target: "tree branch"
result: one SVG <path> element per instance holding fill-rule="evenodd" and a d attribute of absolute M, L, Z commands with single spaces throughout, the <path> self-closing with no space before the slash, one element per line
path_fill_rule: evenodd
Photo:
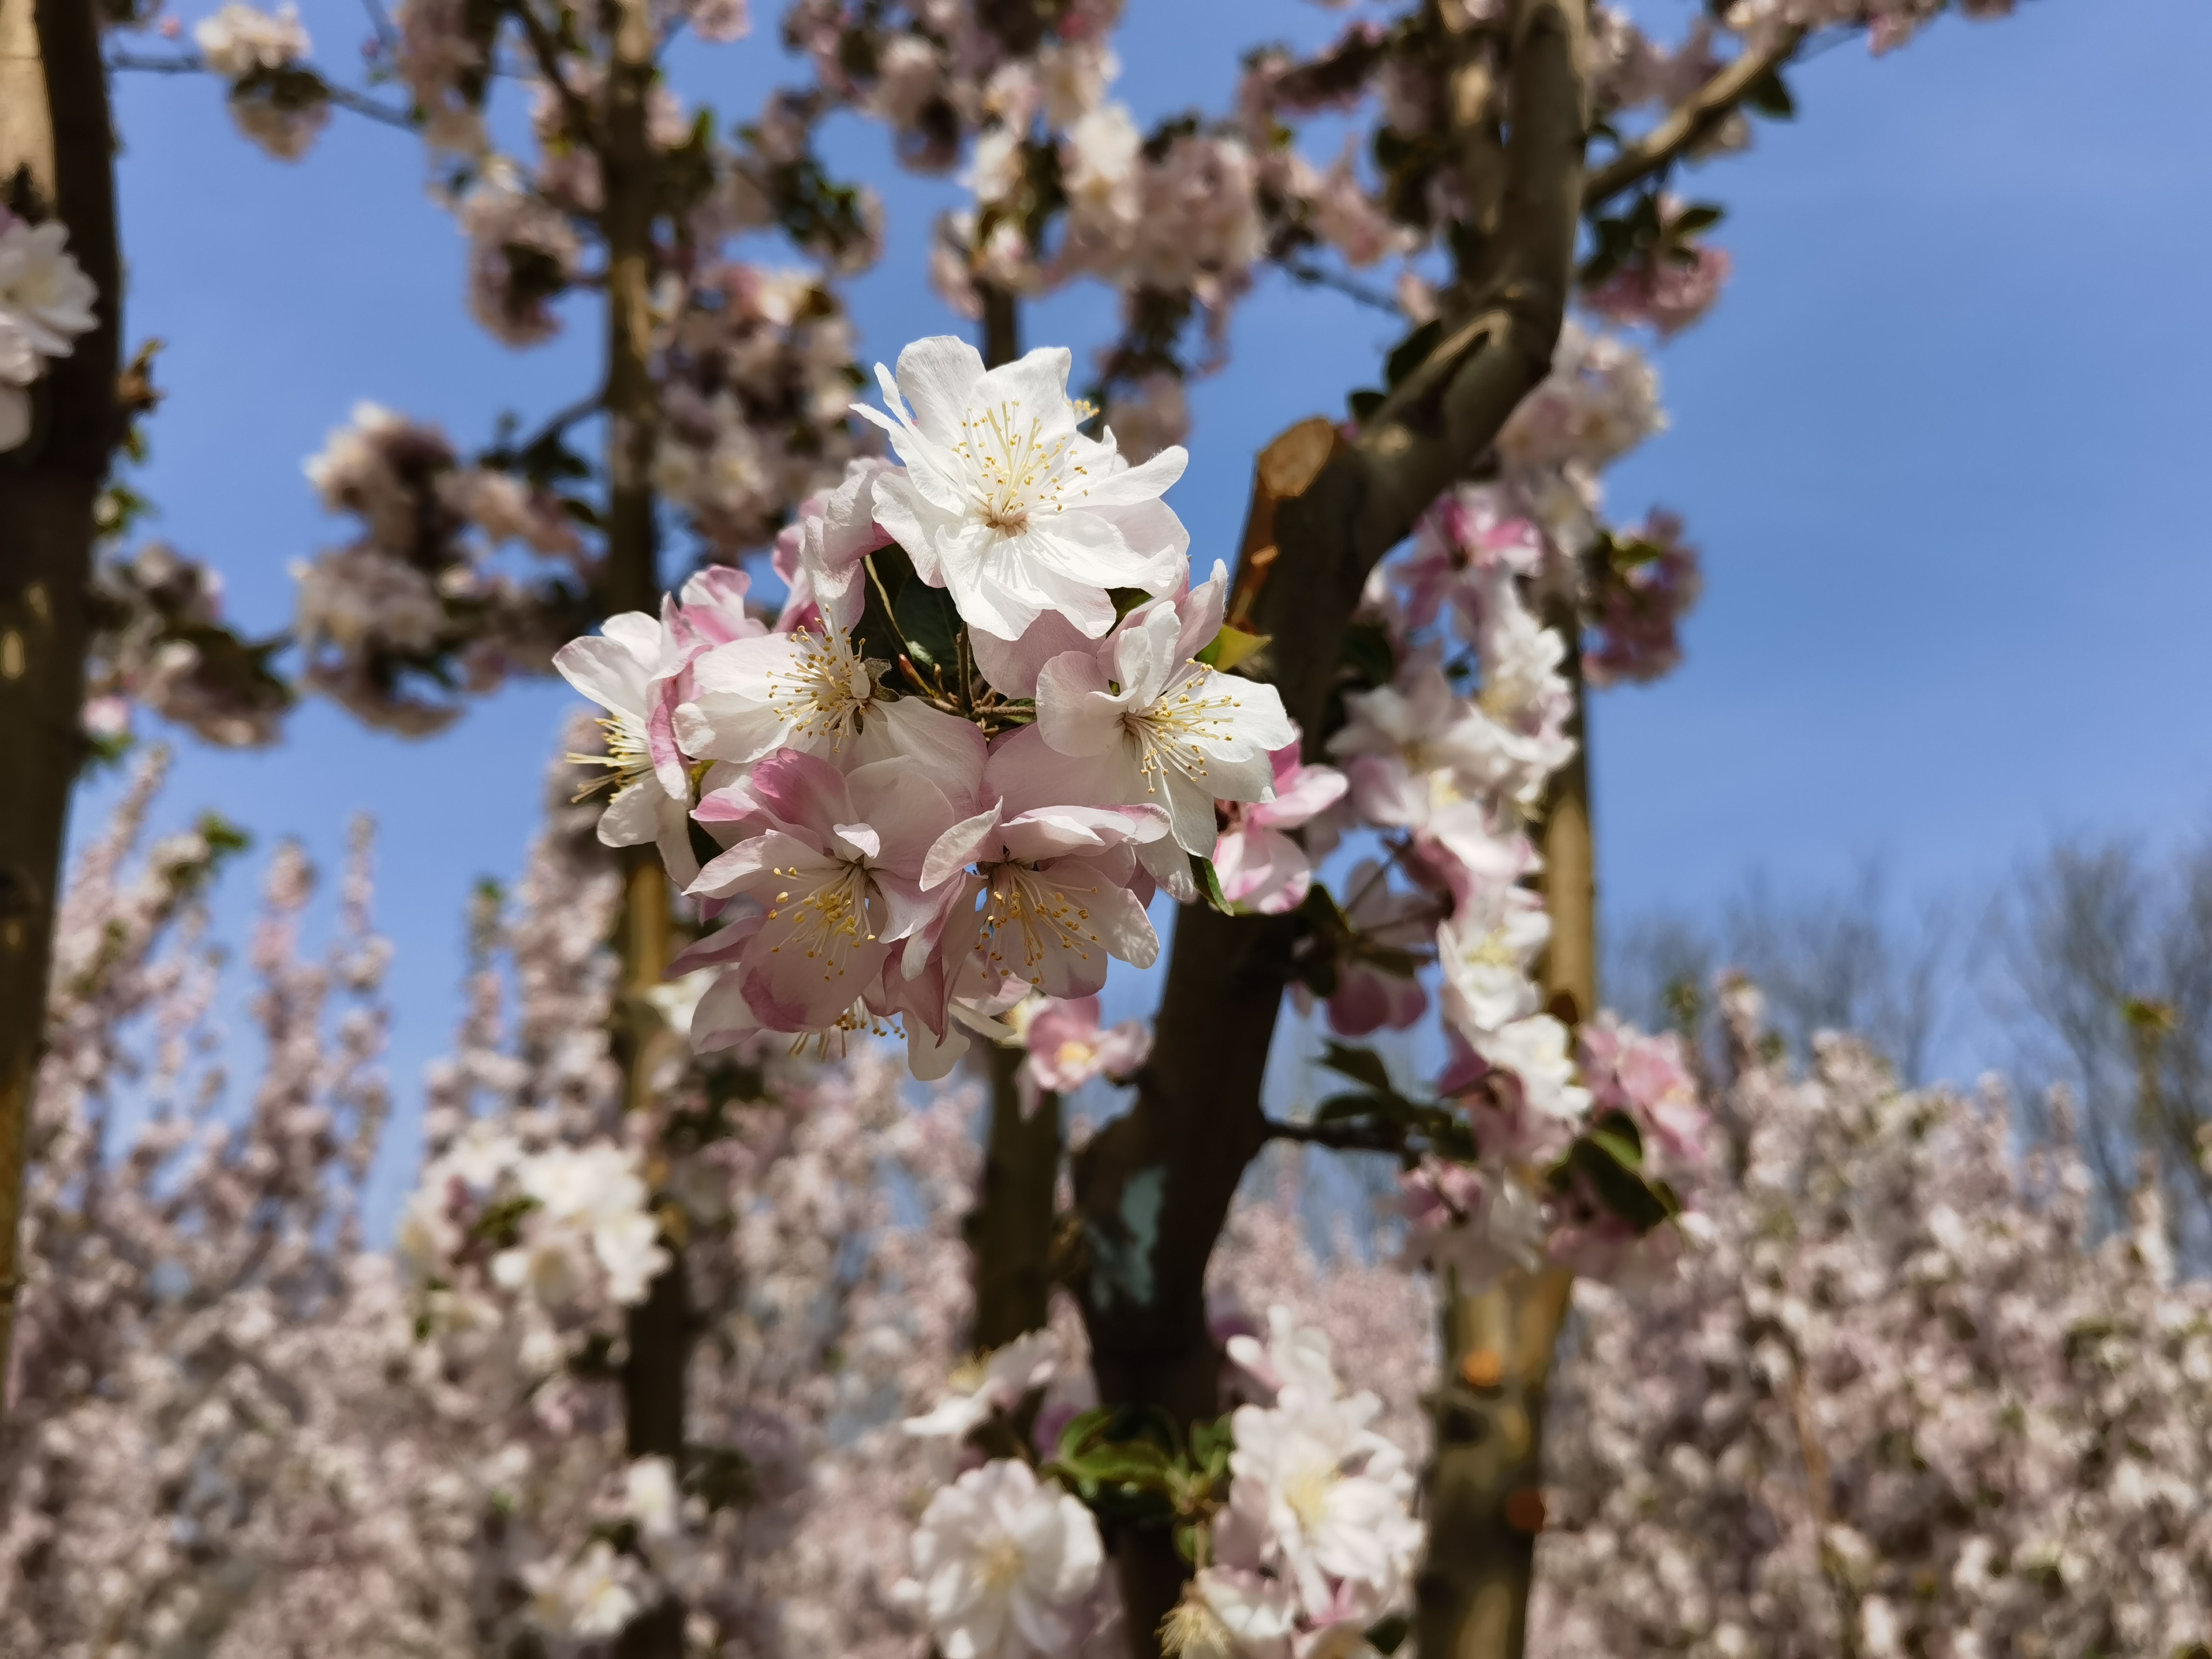
<path fill-rule="evenodd" d="M 1274 684 L 1317 755 L 1344 635 L 1368 572 L 1449 483 L 1471 468 L 1520 399 L 1547 374 L 1571 285 L 1586 125 L 1582 67 L 1585 0 L 1519 0 L 1509 47 L 1511 108 L 1495 235 L 1480 239 L 1480 263 L 1464 267 L 1474 324 L 1458 328 L 1354 438 L 1320 416 L 1285 431 L 1259 459 L 1234 611 L 1272 641 L 1254 668 Z M 1205 1322 L 1205 1266 L 1245 1168 L 1269 1139 L 1259 1095 L 1300 921 L 1295 917 L 1231 917 L 1187 906 L 1179 915 L 1152 1057 L 1131 1110 L 1095 1135 L 1075 1160 L 1076 1204 L 1091 1266 L 1079 1285 L 1102 1401 L 1158 1407 L 1186 1423 L 1218 1411 L 1218 1358 Z M 1188 1571 L 1166 1529 L 1125 1530 L 1113 1542 L 1133 1654 L 1145 1659 Z"/>
<path fill-rule="evenodd" d="M 1363 1151 L 1395 1153 L 1402 1149 L 1403 1138 L 1388 1133 L 1381 1126 L 1351 1122 L 1323 1124 L 1270 1118 L 1265 1121 L 1264 1129 L 1267 1138 L 1343 1151 Z"/>
<path fill-rule="evenodd" d="M 1782 30 L 1765 48 L 1744 52 L 1641 137 L 1626 145 L 1611 160 L 1591 173 L 1583 187 L 1583 210 L 1591 210 L 1666 167 L 1712 135 L 1732 113 L 1753 86 L 1789 61 L 1807 34 L 1802 27 L 1791 27 Z"/>
<path fill-rule="evenodd" d="M 124 427 L 118 400 L 122 287 L 112 167 L 114 145 L 95 10 L 90 0 L 0 0 L 0 198 L 26 217 L 58 219 L 68 228 L 69 252 L 97 287 L 96 324 L 64 356 L 51 360 L 34 393 L 45 405 L 38 428 L 0 465 L 0 773 L 8 780 L 9 805 L 0 815 L 0 1380 L 7 1377 L 15 1297 L 23 1277 L 17 1254 L 36 1079 L 44 1044 L 49 973 L 70 789 L 84 753 L 82 719 L 95 501 Z"/>
<path fill-rule="evenodd" d="M 1285 255 L 1276 262 L 1289 277 L 1304 286 L 1325 288 L 1348 296 L 1362 305 L 1401 317 L 1405 311 L 1395 297 L 1347 275 L 1311 263 L 1292 255 Z"/>
<path fill-rule="evenodd" d="M 417 125 L 407 112 L 387 106 L 368 95 L 334 83 L 317 71 L 315 75 L 327 102 L 396 129 L 412 131 Z M 114 70 L 170 75 L 209 73 L 199 54 L 165 55 L 143 55 L 116 48 L 106 54 L 106 66 Z"/>
<path fill-rule="evenodd" d="M 538 14 L 532 0 L 515 0 L 512 9 L 523 28 L 541 76 L 549 83 L 561 104 L 571 132 L 580 143 L 597 144 L 596 124 L 589 103 L 569 85 L 561 70 L 561 44 Z"/>

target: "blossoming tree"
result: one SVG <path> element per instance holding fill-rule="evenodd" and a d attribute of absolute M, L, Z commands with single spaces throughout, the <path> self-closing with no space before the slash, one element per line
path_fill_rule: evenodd
<path fill-rule="evenodd" d="M 407 1250 L 430 1362 L 526 1416 L 526 1458 L 471 1499 L 605 1532 L 564 1568 L 532 1556 L 529 1527 L 486 1571 L 487 1631 L 529 1601 L 562 1640 L 659 1654 L 737 1641 L 742 1343 L 727 1314 L 728 1182 L 697 1182 L 773 1053 L 826 1057 L 894 1034 L 916 1077 L 939 1079 L 972 1049 L 994 1084 L 976 1208 L 971 1342 L 988 1357 L 957 1410 L 919 1412 L 975 1466 L 944 1484 L 921 1513 L 909 1603 L 947 1655 L 1068 1651 L 1102 1638 L 1135 1651 L 1354 1652 L 1411 1638 L 1437 1655 L 1517 1651 L 1526 1614 L 1547 1374 L 1574 1273 L 1633 1277 L 1679 1250 L 1686 1179 L 1698 1158 L 1693 1087 L 1672 1046 L 1600 1015 L 1583 705 L 1589 686 L 1665 672 L 1695 557 L 1670 516 L 1607 520 L 1599 477 L 1661 422 L 1655 375 L 1620 329 L 1670 333 L 1717 296 L 1727 257 L 1705 241 L 1721 212 L 1670 187 L 1688 162 L 1747 143 L 1753 114 L 1790 111 L 1784 70 L 1808 43 L 1863 30 L 1878 49 L 1901 43 L 1941 0 L 1735 0 L 1668 47 L 1583 0 L 1436 0 L 1365 23 L 1302 62 L 1275 50 L 1250 59 L 1232 112 L 1148 133 L 1112 97 L 1114 3 L 849 5 L 800 0 L 783 21 L 812 78 L 726 137 L 662 74 L 678 28 L 726 43 L 744 32 L 744 6 L 409 3 L 379 19 L 368 86 L 313 68 L 291 15 L 230 4 L 194 28 L 197 49 L 117 65 L 204 71 L 220 78 L 244 134 L 295 158 L 335 106 L 420 131 L 466 233 L 477 318 L 526 347 L 559 325 L 551 301 L 584 289 L 603 295 L 603 381 L 528 434 L 502 433 L 472 458 L 428 425 L 366 405 L 310 468 L 332 508 L 356 515 L 352 542 L 307 563 L 294 637 L 304 680 L 403 732 L 444 723 L 460 692 L 556 669 L 603 711 L 599 741 L 578 743 L 599 840 L 623 852 L 593 916 L 622 940 L 613 1030 L 567 1079 L 523 1093 L 474 1073 L 434 1120 Z M 1208 1317 L 1206 1265 L 1253 1160 L 1274 1140 L 1394 1156 L 1445 1334 L 1423 1528 L 1406 1448 L 1373 1430 L 1381 1402 L 1285 1319 L 1263 1340 Z M 1257 461 L 1243 547 L 1195 557 L 1167 496 L 1187 462 L 1182 380 L 1220 369 L 1235 302 L 1271 267 L 1403 314 L 1379 387 L 1284 432 Z M 112 364 L 88 347 L 67 355 L 112 263 L 94 202 L 79 217 L 65 190 L 0 225 L 0 253 L 45 273 L 27 287 L 0 264 L 0 377 L 49 386 L 52 419 L 21 430 L 30 475 L 72 478 L 60 582 L 71 618 L 92 590 L 85 570 Z M 930 273 L 985 349 L 925 338 L 877 368 L 875 397 L 854 364 L 836 281 L 874 258 L 876 208 L 814 157 L 812 127 L 833 109 L 884 120 L 906 164 L 964 163 L 974 205 L 939 226 Z M 107 574 L 122 616 L 94 653 L 103 690 L 149 697 L 227 740 L 259 740 L 280 709 L 265 652 L 226 640 L 213 592 L 175 555 L 145 552 Z M 1353 1039 L 1421 1021 L 1433 997 L 1449 1062 L 1425 1089 L 1350 1042 L 1330 1050 L 1349 1086 L 1309 1121 L 1268 1118 L 1261 1078 L 1286 994 Z M 52 733 L 88 648 L 80 623 L 49 632 L 39 684 L 47 748 L 25 756 L 53 808 L 26 848 L 23 891 L 51 887 L 73 750 Z M 1121 298 L 1122 333 L 1072 397 L 1072 353 L 1018 349 L 1022 296 L 1099 280 Z M 1150 1036 L 1098 1030 L 1095 999 L 1111 963 L 1168 960 Z M 1134 1085 L 1131 1105 L 1068 1153 L 1053 1095 L 1109 1072 Z M 1372 168 L 1299 150 L 1299 123 L 1340 109 L 1372 110 Z M 532 88 L 526 154 L 507 154 L 486 109 L 504 82 Z M 1094 1400 L 1073 1379 L 1072 1336 L 1034 1350 L 1063 1286 L 1079 1313 Z M 735 252 L 742 235 L 771 230 L 814 264 L 804 276 L 769 275 Z M 41 977 L 50 906 L 9 921 L 9 963 Z M 0 1102 L 20 1145 L 34 1016 L 9 1013 L 23 1054 Z M 701 568 L 663 592 L 661 542 L 680 528 Z M 65 418 L 69 374 L 97 380 L 98 417 Z M 625 1496 L 610 1510 L 604 1442 L 623 1448 Z M 1161 893 L 1182 906 L 1164 952 L 1151 919 Z M 471 1114 L 487 1088 L 508 1091 L 507 1123 Z M 762 607 L 750 584 L 765 557 L 785 593 Z M 596 419 L 596 465 L 568 441 Z"/>

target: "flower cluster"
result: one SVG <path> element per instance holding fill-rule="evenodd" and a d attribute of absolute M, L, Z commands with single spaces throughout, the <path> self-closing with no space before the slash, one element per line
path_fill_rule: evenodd
<path fill-rule="evenodd" d="M 2212 1637 L 2212 1290 L 2173 1277 L 2169 1229 L 2150 1184 L 2126 1223 L 2100 1244 L 2089 1236 L 2093 1176 L 2066 1133 L 2027 1152 L 2002 1092 L 1904 1091 L 1869 1050 L 1838 1035 L 1820 1040 L 1808 1075 L 1792 1079 L 1761 1030 L 1758 996 L 1740 982 L 1723 993 L 1735 1080 L 1719 1103 L 1741 1173 L 1710 1182 L 1703 1202 L 1706 1242 L 1668 1283 L 1632 1297 L 1595 1285 L 1577 1292 L 1584 1336 L 1556 1383 L 1547 1462 L 1552 1522 L 1539 1541 L 1531 1655 L 1662 1650 L 1765 1656 L 1846 1650 L 1871 1656 L 2191 1651 Z"/>
<path fill-rule="evenodd" d="M 94 327 L 97 289 L 67 250 L 67 227 L 57 222 L 33 224 L 0 208 L 0 454 L 21 447 L 31 434 L 33 412 L 32 389 L 49 360 L 70 355 L 74 339 Z"/>
<path fill-rule="evenodd" d="M 188 728 L 207 741 L 228 747 L 258 746 L 274 742 L 293 693 L 268 661 L 281 642 L 243 641 L 222 621 L 222 578 L 213 568 L 158 541 L 149 541 L 130 557 L 106 557 L 97 569 L 93 587 L 94 631 L 90 647 L 84 721 L 88 738 L 111 748 L 129 737 L 133 703 Z"/>
<path fill-rule="evenodd" d="M 1373 1393 L 1344 1394 L 1334 1368 L 1328 1336 L 1297 1323 L 1287 1306 L 1270 1309 L 1268 1341 L 1242 1334 L 1229 1339 L 1228 1354 L 1260 1401 L 1238 1407 L 1230 1418 L 1234 1439 L 1227 1503 L 1213 1520 L 1206 1557 L 1162 1634 L 1170 1654 L 1285 1659 L 1295 1653 L 1358 1652 L 1368 1628 L 1407 1603 L 1424 1530 L 1409 1511 L 1415 1483 L 1402 1449 L 1372 1427 L 1382 1405 Z"/>
<path fill-rule="evenodd" d="M 330 116 L 327 90 L 313 70 L 302 67 L 312 49 L 311 39 L 289 0 L 272 15 L 240 0 L 228 0 L 222 9 L 197 25 L 193 32 L 204 66 L 228 84 L 228 106 L 241 134 L 276 160 L 295 161 L 305 155 Z"/>
<path fill-rule="evenodd" d="M 1212 668 L 1206 659 L 1221 631 L 1226 574 L 1191 586 L 1183 527 L 1159 497 L 1183 469 L 1179 448 L 1134 467 L 1080 428 L 1085 412 L 1066 397 L 1067 353 L 1044 349 L 993 371 L 963 343 L 940 337 L 912 345 L 882 378 L 886 408 L 860 410 L 886 431 L 902 465 L 860 462 L 793 537 L 791 599 L 773 630 L 730 608 L 742 584 L 695 582 L 653 617 L 615 617 L 600 637 L 571 641 L 556 660 L 574 686 L 607 710 L 610 803 L 599 832 L 611 845 L 657 842 L 671 870 L 716 925 L 678 966 L 717 970 L 691 1021 L 694 1045 L 710 1049 L 769 1031 L 797 1043 L 902 1024 L 917 1075 L 942 1075 L 976 1029 L 1005 1036 L 1004 1012 L 1026 995 L 1084 999 L 1103 986 L 1110 958 L 1149 966 L 1159 947 L 1145 908 L 1159 888 L 1188 900 L 1222 838 L 1218 805 L 1272 802 L 1279 751 L 1295 736 L 1272 688 Z"/>
<path fill-rule="evenodd" d="M 566 503 L 548 487 L 492 465 L 465 465 L 439 428 L 363 403 L 305 468 L 325 507 L 356 517 L 361 532 L 353 542 L 295 564 L 295 635 L 307 659 L 303 679 L 370 722 L 410 734 L 438 729 L 459 712 L 445 689 L 456 683 L 473 692 L 491 690 L 514 672 L 544 672 L 559 641 L 574 629 L 592 568 Z M 532 583 L 495 567 L 493 555 L 514 542 L 550 562 L 550 574 Z"/>

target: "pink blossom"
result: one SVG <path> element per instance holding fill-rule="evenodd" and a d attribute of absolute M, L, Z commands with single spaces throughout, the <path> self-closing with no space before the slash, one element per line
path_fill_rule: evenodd
<path fill-rule="evenodd" d="M 1313 879 L 1312 865 L 1304 848 L 1286 831 L 1302 827 L 1343 798 L 1350 786 L 1344 775 L 1333 767 L 1302 765 L 1296 738 L 1270 755 L 1274 777 L 1273 799 L 1255 803 L 1219 802 L 1216 811 L 1223 827 L 1212 857 L 1226 900 L 1263 914 L 1280 914 L 1296 908 L 1304 900 Z"/>
<path fill-rule="evenodd" d="M 1067 1000 L 1048 999 L 1029 1018 L 1024 1036 L 1027 1077 L 1036 1090 L 1066 1094 L 1101 1074 L 1117 1080 L 1131 1077 L 1148 1057 L 1152 1044 L 1151 1029 L 1145 1021 L 1132 1019 L 1109 1029 L 1101 1029 L 1099 998 L 1090 996 Z"/>

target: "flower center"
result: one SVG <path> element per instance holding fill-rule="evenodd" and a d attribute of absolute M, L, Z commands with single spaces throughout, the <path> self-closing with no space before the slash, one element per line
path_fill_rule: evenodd
<path fill-rule="evenodd" d="M 975 951 L 988 969 L 1000 975 L 1017 975 L 1036 986 L 1042 983 L 1043 964 L 1052 952 L 1072 951 L 1080 961 L 1088 961 L 1091 947 L 1101 945 L 1082 899 L 1097 896 L 1097 887 L 1071 890 L 1044 879 L 1030 866 L 1011 861 L 991 869 L 988 901 Z"/>
<path fill-rule="evenodd" d="M 1034 513 L 1064 511 L 1063 489 L 1087 474 L 1083 466 L 1066 467 L 1073 434 L 1068 434 L 1047 441 L 1041 418 L 1023 419 L 1020 402 L 1012 399 L 963 419 L 963 441 L 955 447 L 975 469 L 978 514 L 985 526 L 1006 537 L 1023 533 Z"/>
<path fill-rule="evenodd" d="M 1171 1611 L 1161 1626 L 1160 1638 L 1163 1652 L 1177 1659 L 1232 1659 L 1237 1650 L 1233 1637 L 1224 1623 L 1200 1598 L 1194 1587 L 1186 1587 L 1183 1598 Z"/>
<path fill-rule="evenodd" d="M 1055 1065 L 1066 1071 L 1087 1067 L 1096 1058 L 1097 1049 L 1095 1044 L 1076 1039 L 1068 1039 L 1060 1044 L 1054 1054 Z"/>
<path fill-rule="evenodd" d="M 1326 1516 L 1330 1494 L 1336 1482 L 1335 1470 L 1325 1467 L 1310 1466 L 1297 1471 L 1282 1486 L 1283 1496 L 1303 1530 L 1310 1534 L 1316 1531 Z"/>
<path fill-rule="evenodd" d="M 856 732 L 874 701 L 875 684 L 866 665 L 852 650 L 849 640 L 840 631 L 831 628 L 820 634 L 804 628 L 793 635 L 797 652 L 797 663 L 789 669 L 770 671 L 767 677 L 769 703 L 780 717 L 792 723 L 795 738 L 810 740 L 827 735 L 833 752 Z"/>
<path fill-rule="evenodd" d="M 1203 741 L 1224 742 L 1233 735 L 1234 697 L 1202 695 L 1212 672 L 1202 668 L 1181 678 L 1146 709 L 1131 711 L 1124 716 L 1125 727 L 1141 746 L 1140 769 L 1149 793 L 1158 793 L 1155 775 L 1171 765 L 1194 781 L 1203 784 L 1208 775 L 1206 755 L 1199 744 Z"/>
<path fill-rule="evenodd" d="M 1003 1593 L 1012 1589 L 1023 1578 L 1025 1563 L 1020 1547 L 1012 1539 L 1002 1534 L 994 1535 L 982 1544 L 978 1555 L 977 1571 L 984 1583 L 993 1591 Z"/>
<path fill-rule="evenodd" d="M 572 764 L 605 769 L 603 775 L 587 781 L 571 799 L 574 802 L 582 802 L 605 789 L 618 794 L 625 787 L 653 769 L 644 726 L 634 714 L 613 714 L 600 717 L 597 722 L 605 737 L 605 754 L 570 753 L 564 757 Z"/>
<path fill-rule="evenodd" d="M 848 863 L 838 866 L 837 872 L 794 899 L 791 889 L 780 890 L 767 913 L 768 921 L 776 921 L 789 913 L 790 943 L 804 949 L 807 959 L 821 963 L 824 981 L 846 975 L 852 951 L 860 943 L 876 940 L 867 908 L 872 884 L 864 865 Z M 799 867 L 774 868 L 772 873 L 794 882 L 803 877 Z M 770 946 L 770 954 L 780 954 L 783 944 Z"/>

